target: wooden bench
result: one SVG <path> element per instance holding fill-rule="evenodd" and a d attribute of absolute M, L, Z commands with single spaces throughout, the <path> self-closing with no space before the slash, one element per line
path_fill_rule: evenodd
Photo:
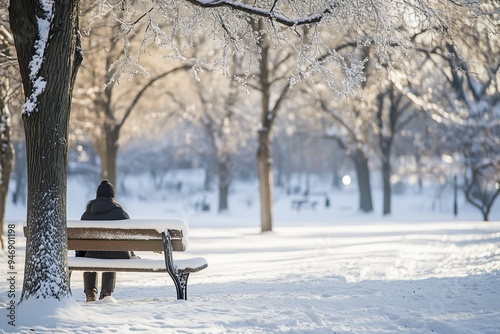
<path fill-rule="evenodd" d="M 187 284 L 189 275 L 207 268 L 208 264 L 205 258 L 200 257 L 177 260 L 173 259 L 173 251 L 185 251 L 188 246 L 188 226 L 183 220 L 128 219 L 115 221 L 89 221 L 67 220 L 68 250 L 107 251 L 151 251 L 164 254 L 164 259 L 108 259 L 77 257 L 72 254 L 68 256 L 68 267 L 70 278 L 72 271 L 121 272 L 167 272 L 173 281 L 177 291 L 177 299 L 187 300 Z"/>

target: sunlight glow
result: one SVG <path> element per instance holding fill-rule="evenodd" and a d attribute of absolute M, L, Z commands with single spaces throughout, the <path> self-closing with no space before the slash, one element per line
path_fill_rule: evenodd
<path fill-rule="evenodd" d="M 441 156 L 441 160 L 446 163 L 450 164 L 453 163 L 453 157 L 449 155 L 445 154 L 442 154 Z"/>
<path fill-rule="evenodd" d="M 343 175 L 342 182 L 345 186 L 347 186 L 351 184 L 351 180 L 350 176 L 346 175 L 344 177 Z"/>

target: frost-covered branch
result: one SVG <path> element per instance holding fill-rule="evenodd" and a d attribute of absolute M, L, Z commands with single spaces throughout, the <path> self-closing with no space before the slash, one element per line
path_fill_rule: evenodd
<path fill-rule="evenodd" d="M 125 121 L 129 116 L 134 108 L 137 104 L 146 91 L 156 82 L 168 76 L 169 75 L 182 70 L 188 70 L 193 66 L 189 65 L 182 65 L 184 66 L 177 67 L 173 69 L 163 73 L 153 78 L 145 85 L 143 87 L 137 94 L 132 102 L 126 110 L 121 122 L 117 125 L 117 126 L 121 127 Z"/>
<path fill-rule="evenodd" d="M 443 120 L 446 120 L 454 122 L 458 124 L 463 124 L 464 121 L 458 116 L 452 113 L 448 112 L 442 107 L 440 105 L 430 101 L 428 101 L 423 98 L 418 96 L 402 85 L 402 84 L 395 80 L 391 80 L 394 85 L 394 87 L 410 100 L 413 102 L 416 107 L 422 110 L 430 113 L 432 118 L 439 123 L 443 122 Z"/>
<path fill-rule="evenodd" d="M 332 14 L 334 9 L 339 6 L 338 1 L 333 1 L 327 5 L 325 9 L 319 12 L 299 18 L 288 18 L 281 13 L 275 11 L 277 1 L 274 1 L 272 7 L 269 9 L 265 9 L 245 4 L 241 2 L 228 0 L 185 0 L 190 3 L 197 6 L 205 8 L 211 8 L 226 7 L 260 17 L 267 18 L 271 20 L 290 27 L 311 24 L 320 22 L 327 14 Z"/>

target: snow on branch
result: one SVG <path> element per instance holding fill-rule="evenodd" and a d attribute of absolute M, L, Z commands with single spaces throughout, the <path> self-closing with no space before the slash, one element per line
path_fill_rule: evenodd
<path fill-rule="evenodd" d="M 272 7 L 268 10 L 256 7 L 235 1 L 227 0 L 185 0 L 196 6 L 207 8 L 226 7 L 253 15 L 268 18 L 281 24 L 290 27 L 315 23 L 320 22 L 326 14 L 333 14 L 333 9 L 339 6 L 338 2 L 334 2 L 326 7 L 323 11 L 304 17 L 293 19 L 288 18 L 282 14 L 274 10 L 276 2 L 274 2 Z"/>

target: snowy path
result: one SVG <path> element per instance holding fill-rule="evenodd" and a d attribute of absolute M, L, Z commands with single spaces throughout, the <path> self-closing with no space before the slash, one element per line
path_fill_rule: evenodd
<path fill-rule="evenodd" d="M 272 233 L 260 234 L 257 228 L 191 228 L 190 255 L 204 255 L 209 261 L 209 269 L 191 276 L 188 302 L 175 300 L 175 289 L 164 274 L 119 273 L 116 294 L 117 303 L 83 303 L 81 274 L 74 273 L 72 288 L 79 305 L 70 308 L 56 318 L 46 319 L 37 327 L 16 327 L 17 332 L 32 333 L 31 328 L 37 333 L 381 333 L 500 333 L 500 222 L 427 222 L 423 223 L 368 223 L 340 224 L 333 226 L 279 227 Z M 7 285 L 2 283 L 0 287 L 0 329 L 11 330 L 6 321 Z M 23 238 L 18 236 L 18 260 L 22 258 Z M 0 280 L 6 282 L 6 268 L 0 268 Z M 6 264 L 6 256 L 1 254 L 1 263 Z"/>

